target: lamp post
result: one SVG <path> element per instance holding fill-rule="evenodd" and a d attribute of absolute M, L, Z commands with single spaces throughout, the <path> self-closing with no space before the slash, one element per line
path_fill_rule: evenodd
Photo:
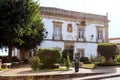
<path fill-rule="evenodd" d="M 79 57 L 78 56 L 77 53 L 75 53 L 75 64 L 74 65 L 75 65 L 75 72 L 78 72 L 79 71 Z M 75 47 L 75 50 L 77 49 L 77 46 L 76 43 L 75 43 L 75 46 L 74 46 Z M 74 37 L 77 38 L 77 36 Z M 75 42 L 76 42 L 76 41 Z"/>
<path fill-rule="evenodd" d="M 79 70 L 79 59 L 77 55 L 76 54 L 75 61 L 75 72 L 78 72 Z"/>

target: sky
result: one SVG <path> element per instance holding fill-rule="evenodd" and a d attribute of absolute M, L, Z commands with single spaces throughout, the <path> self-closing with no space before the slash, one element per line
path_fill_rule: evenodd
<path fill-rule="evenodd" d="M 120 8 L 119 10 L 120 5 L 120 1 L 118 0 L 39 0 L 40 2 L 40 6 L 51 7 L 61 8 L 63 9 L 75 11 L 89 13 L 104 15 L 106 15 L 107 12 L 108 14 L 108 19 L 110 20 L 109 25 L 109 38 L 113 38 L 120 37 L 120 32 L 119 28 L 120 24 L 119 20 L 120 18 Z"/>

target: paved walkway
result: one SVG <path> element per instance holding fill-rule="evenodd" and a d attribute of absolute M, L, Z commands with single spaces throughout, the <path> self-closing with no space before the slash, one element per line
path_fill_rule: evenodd
<path fill-rule="evenodd" d="M 0 76 L 15 76 L 28 75 L 28 76 L 31 75 L 49 75 L 64 74 L 74 74 L 89 73 L 109 73 L 107 74 L 96 75 L 96 77 L 105 76 L 105 75 L 109 76 L 113 75 L 117 74 L 115 75 L 120 75 L 120 67 L 119 66 L 117 67 L 105 67 L 101 68 L 89 69 L 79 68 L 79 72 L 75 73 L 74 68 L 72 68 L 68 71 L 60 71 L 46 70 L 36 71 L 32 71 L 29 65 L 24 65 L 26 66 L 23 66 L 19 68 L 9 69 L 5 71 L 1 72 L 0 71 Z M 90 76 L 86 76 L 88 77 L 81 77 L 82 80 L 83 79 L 87 79 L 89 77 L 90 79 Z M 76 79 L 69 79 L 72 80 L 77 80 L 77 77 Z M 78 79 L 79 80 L 80 80 L 80 78 Z M 95 77 L 94 75 L 93 77 Z M 91 77 L 92 79 L 92 76 Z"/>

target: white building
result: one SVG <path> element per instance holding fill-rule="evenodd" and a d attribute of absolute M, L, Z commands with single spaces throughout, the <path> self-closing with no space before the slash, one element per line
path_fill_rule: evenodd
<path fill-rule="evenodd" d="M 38 48 L 56 48 L 62 50 L 62 51 L 68 49 L 66 50 L 70 51 L 70 57 L 73 59 L 75 59 L 75 56 L 76 54 L 80 57 L 84 56 L 89 57 L 92 55 L 93 56 L 97 56 L 97 44 L 100 42 L 108 42 L 108 22 L 109 22 L 107 14 L 105 15 L 99 15 L 87 13 L 84 13 L 72 11 L 62 9 L 47 7 L 41 7 L 41 16 L 45 27 L 48 32 L 48 34 L 46 38 L 41 45 L 42 46 L 38 46 Z M 13 52 L 15 56 L 17 54 L 19 58 L 19 50 L 14 52 Z M 2 51 L 2 55 L 4 51 L 0 50 L 0 54 Z M 6 53 L 8 53 L 7 51 Z"/>
<path fill-rule="evenodd" d="M 108 22 L 109 22 L 107 14 L 105 15 L 99 15 L 87 13 L 83 13 L 74 11 L 72 11 L 61 9 L 49 7 L 41 7 L 41 16 L 45 27 L 48 32 L 47 38 L 44 40 L 42 44 L 37 48 L 56 48 L 62 50 L 66 49 L 70 51 L 71 57 L 72 55 L 74 60 L 76 52 L 79 57 L 85 56 L 88 57 L 93 56 L 97 56 L 97 46 L 98 42 L 108 42 Z"/>

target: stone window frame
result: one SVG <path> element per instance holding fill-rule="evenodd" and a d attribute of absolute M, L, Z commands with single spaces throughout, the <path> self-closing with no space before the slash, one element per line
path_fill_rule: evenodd
<path fill-rule="evenodd" d="M 80 38 L 84 40 L 85 40 L 85 26 L 81 25 L 82 24 L 77 24 L 77 38 L 79 39 Z M 79 29 L 83 29 L 84 30 L 83 35 L 83 37 L 79 37 Z"/>
<path fill-rule="evenodd" d="M 96 33 L 97 39 L 98 40 L 103 40 L 104 38 L 104 27 L 100 26 L 96 26 L 97 30 L 97 35 Z M 99 35 L 98 31 L 102 31 L 102 38 L 99 37 L 98 35 Z"/>
<path fill-rule="evenodd" d="M 63 22 L 56 21 L 52 21 L 53 25 L 53 39 L 56 40 L 62 40 L 62 26 Z M 56 25 L 58 27 L 60 27 L 60 39 L 55 39 L 55 29 Z"/>

